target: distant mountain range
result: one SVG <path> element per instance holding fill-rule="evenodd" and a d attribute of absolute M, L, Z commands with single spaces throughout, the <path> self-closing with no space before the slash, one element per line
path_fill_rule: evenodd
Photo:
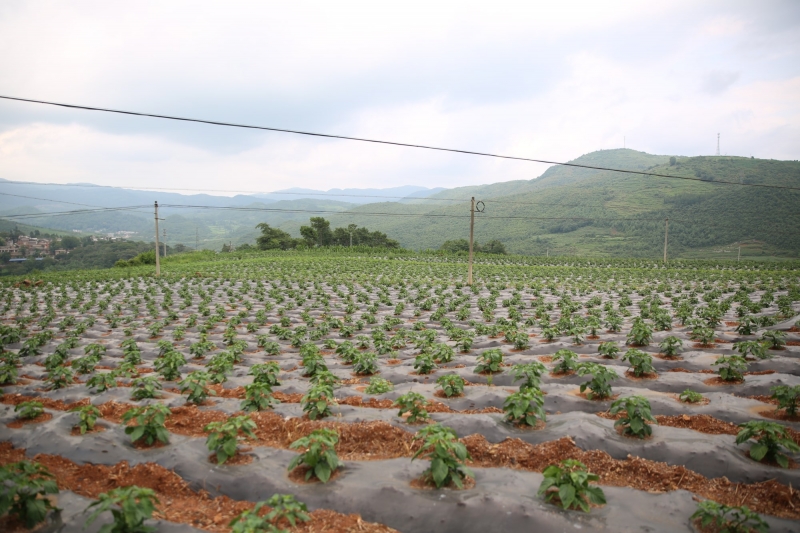
<path fill-rule="evenodd" d="M 259 195 L 216 196 L 207 194 L 187 195 L 106 187 L 20 183 L 0 180 L 0 217 L 24 213 L 42 213 L 41 218 L 20 220 L 28 224 L 61 230 L 106 233 L 124 230 L 138 232 L 133 238 L 150 241 L 153 233 L 153 200 L 159 201 L 169 244 L 182 243 L 193 247 L 197 236 L 200 247 L 219 249 L 223 243 L 253 243 L 258 233 L 254 226 L 263 221 L 299 237 L 299 228 L 312 216 L 328 217 L 334 228 L 352 223 L 385 232 L 404 246 L 415 249 L 438 248 L 445 240 L 468 238 L 469 197 L 485 201 L 485 211 L 476 215 L 475 233 L 477 241 L 501 240 L 510 252 L 530 254 L 629 256 L 659 256 L 663 248 L 665 219 L 669 217 L 669 249 L 672 256 L 695 257 L 718 253 L 718 257 L 729 257 L 735 243 L 744 242 L 748 254 L 800 256 L 800 191 L 717 184 L 721 180 L 747 184 L 770 184 L 800 187 L 800 162 L 732 157 L 671 157 L 622 149 L 593 152 L 576 159 L 575 163 L 690 177 L 700 181 L 672 179 L 553 165 L 538 178 L 448 189 L 408 186 L 389 188 L 316 190 L 295 188 Z M 142 205 L 139 210 L 89 213 L 66 216 L 47 215 L 56 211 Z"/>

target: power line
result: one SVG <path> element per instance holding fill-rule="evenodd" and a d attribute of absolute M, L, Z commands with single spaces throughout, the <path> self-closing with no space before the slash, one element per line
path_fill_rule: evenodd
<path fill-rule="evenodd" d="M 101 207 L 99 206 L 94 206 L 94 205 L 78 203 L 65 201 L 61 201 L 43 198 L 34 197 L 21 195 L 17 195 L 8 193 L 0 193 L 0 195 L 7 196 L 11 196 L 21 198 L 32 199 L 36 200 L 47 201 L 56 203 L 65 204 L 75 205 L 89 207 Z"/>
<path fill-rule="evenodd" d="M 721 184 L 800 191 L 800 187 L 762 184 L 744 183 L 722 180 L 707 181 L 697 177 L 679 176 L 640 171 L 619 169 L 574 163 L 568 163 L 466 150 L 364 138 L 287 129 L 225 122 L 157 114 L 112 109 L 53 102 L 6 96 L 0 95 L 1 99 L 56 106 L 74 109 L 104 112 L 205 124 L 286 133 L 309 136 L 381 144 L 462 154 L 539 163 L 595 170 L 609 171 L 629 174 Z"/>
<path fill-rule="evenodd" d="M 16 214 L 14 215 L 2 215 L 0 218 L 10 219 L 25 218 L 40 218 L 58 216 L 64 216 L 86 214 L 114 211 L 123 211 L 141 209 L 150 206 L 131 206 L 127 207 L 104 208 L 80 210 L 59 212 L 43 213 Z"/>

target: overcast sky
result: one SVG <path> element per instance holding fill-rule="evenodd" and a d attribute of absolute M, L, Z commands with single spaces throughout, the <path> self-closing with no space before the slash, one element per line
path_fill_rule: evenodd
<path fill-rule="evenodd" d="M 3 1 L 0 5 L 0 94 L 12 96 L 450 147 L 564 161 L 595 150 L 623 147 L 661 154 L 712 155 L 720 131 L 722 154 L 800 160 L 800 1 L 569 2 L 464 2 L 207 2 Z M 535 178 L 546 168 L 541 165 L 348 142 L 62 109 L 0 100 L 0 178 L 44 182 L 88 182 L 107 185 L 267 191 L 293 187 L 453 186 Z"/>

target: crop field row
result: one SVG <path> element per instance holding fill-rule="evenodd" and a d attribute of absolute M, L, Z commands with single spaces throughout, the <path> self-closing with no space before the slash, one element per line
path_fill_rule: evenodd
<path fill-rule="evenodd" d="M 64 531 L 80 531 L 94 510 L 101 511 L 89 531 L 110 523 L 155 524 L 162 530 L 238 531 L 560 531 L 577 527 L 621 531 L 714 531 L 736 519 L 751 530 L 796 531 L 800 513 L 800 414 L 800 332 L 800 278 L 793 264 L 677 262 L 669 267 L 641 260 L 482 260 L 475 266 L 475 285 L 466 285 L 464 263 L 434 256 L 350 256 L 295 253 L 166 260 L 160 279 L 146 267 L 64 273 L 4 283 L 0 297 L 0 465 L 5 487 L 21 487 L 4 501 L 32 504 L 0 509 L 2 529 L 25 531 L 47 516 L 46 527 L 59 527 L 47 506 L 59 506 Z"/>

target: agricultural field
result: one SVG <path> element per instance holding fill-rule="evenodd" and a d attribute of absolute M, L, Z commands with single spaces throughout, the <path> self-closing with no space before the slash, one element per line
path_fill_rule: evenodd
<path fill-rule="evenodd" d="M 800 265 L 794 262 L 745 262 L 617 260 L 481 258 L 475 266 L 475 284 L 466 285 L 466 264 L 460 258 L 410 254 L 391 256 L 277 252 L 167 260 L 158 279 L 150 266 L 56 273 L 2 281 L 0 296 L 0 468 L 0 531 L 85 531 L 117 524 L 115 531 L 132 531 L 146 523 L 165 531 L 437 531 L 716 531 L 737 520 L 741 531 L 791 532 L 800 529 L 800 368 Z"/>

